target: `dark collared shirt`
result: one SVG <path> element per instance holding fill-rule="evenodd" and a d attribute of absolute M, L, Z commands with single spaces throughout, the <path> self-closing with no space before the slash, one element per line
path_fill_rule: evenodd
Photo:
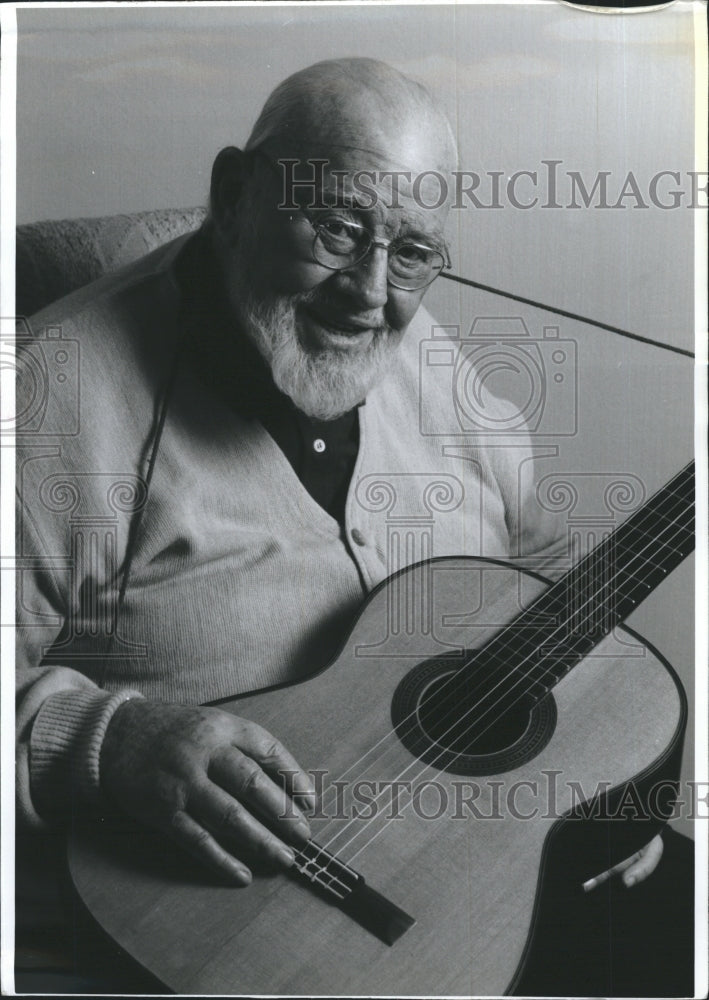
<path fill-rule="evenodd" d="M 353 409 L 341 417 L 330 421 L 313 419 L 297 409 L 293 402 L 274 385 L 268 365 L 228 312 L 225 293 L 208 234 L 200 230 L 184 247 L 178 263 L 179 282 L 184 299 L 187 332 L 186 350 L 190 365 L 194 364 L 204 380 L 242 415 L 259 420 L 281 449 L 310 495 L 344 528 L 344 507 L 358 452 L 359 442 L 358 408 Z"/>

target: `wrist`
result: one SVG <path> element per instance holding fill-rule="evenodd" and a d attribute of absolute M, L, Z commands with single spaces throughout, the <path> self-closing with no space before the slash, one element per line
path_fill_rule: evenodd
<path fill-rule="evenodd" d="M 31 771 L 32 797 L 40 814 L 55 815 L 68 812 L 78 805 L 95 803 L 100 799 L 99 759 L 104 737 L 115 712 L 130 699 L 143 699 L 142 693 L 132 690 L 125 690 L 113 693 L 91 687 L 60 692 L 47 699 L 34 722 L 31 740 Z"/>
<path fill-rule="evenodd" d="M 107 722 L 100 748 L 98 760 L 99 768 L 99 783 L 103 789 L 104 783 L 104 772 L 108 770 L 114 757 L 132 743 L 131 731 L 136 722 L 136 716 L 142 706 L 148 704 L 144 698 L 127 698 L 118 704 L 115 708 Z"/>

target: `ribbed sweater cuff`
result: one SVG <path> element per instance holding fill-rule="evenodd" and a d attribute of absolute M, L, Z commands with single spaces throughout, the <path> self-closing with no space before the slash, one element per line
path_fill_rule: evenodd
<path fill-rule="evenodd" d="M 115 710 L 127 700 L 144 697 L 139 691 L 127 689 L 112 693 L 90 687 L 63 691 L 52 695 L 45 700 L 33 724 L 30 749 L 30 775 L 32 799 L 38 812 L 47 817 L 65 814 L 75 808 L 96 802 L 100 799 L 99 757 L 104 736 Z"/>

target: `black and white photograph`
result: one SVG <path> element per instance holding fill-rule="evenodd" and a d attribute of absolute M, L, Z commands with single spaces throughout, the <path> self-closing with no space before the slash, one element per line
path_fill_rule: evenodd
<path fill-rule="evenodd" d="M 271 997 L 696 997 L 707 996 L 707 203 L 707 19 L 703 0 L 592 5 L 554 0 L 433 3 L 276 2 L 268 3 L 12 3 L 1 5 L 2 457 L 2 993 L 10 995 L 173 995 Z"/>

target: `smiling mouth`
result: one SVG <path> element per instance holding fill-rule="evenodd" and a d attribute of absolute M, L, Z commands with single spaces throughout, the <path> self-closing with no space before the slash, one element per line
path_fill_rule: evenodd
<path fill-rule="evenodd" d="M 319 347 L 324 348 L 332 347 L 353 350 L 361 350 L 370 344 L 374 338 L 375 327 L 354 323 L 343 323 L 335 321 L 328 317 L 322 317 L 309 309 L 304 309 L 304 313 L 306 337 Z"/>

